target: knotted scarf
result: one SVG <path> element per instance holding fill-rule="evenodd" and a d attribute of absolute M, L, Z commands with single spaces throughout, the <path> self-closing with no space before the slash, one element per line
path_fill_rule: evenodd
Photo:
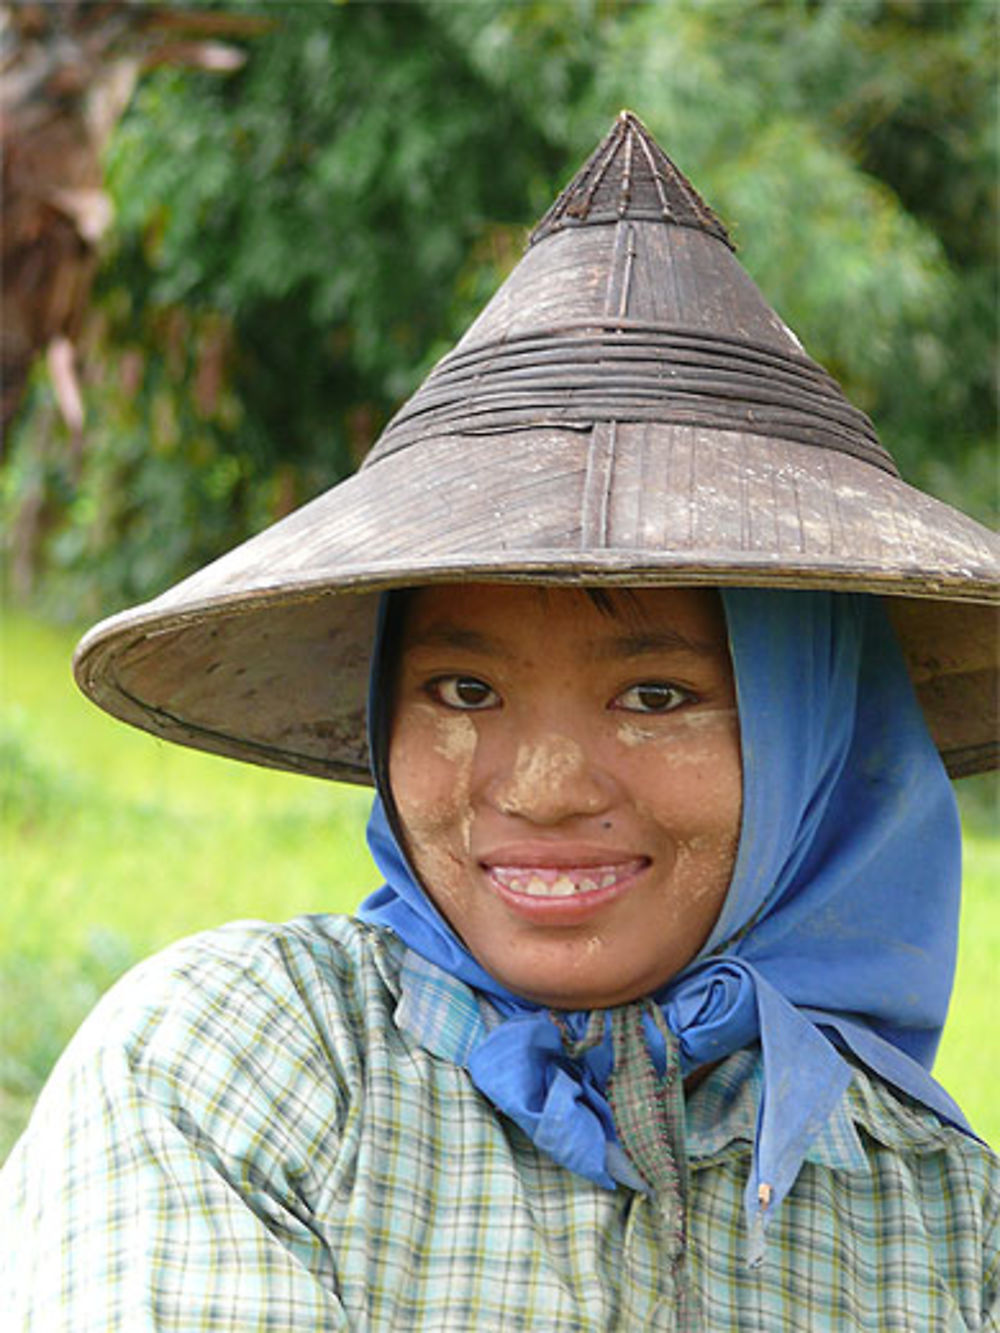
<path fill-rule="evenodd" d="M 676 1038 L 683 1073 L 759 1041 L 763 1065 L 763 1091 L 745 1200 L 750 1231 L 759 1235 L 794 1183 L 806 1151 L 851 1082 L 851 1067 L 839 1052 L 848 1051 L 876 1074 L 962 1129 L 968 1129 L 960 1110 L 929 1075 L 953 981 L 960 880 L 960 833 L 951 787 L 927 729 L 881 601 L 868 595 L 736 588 L 722 592 L 737 691 L 743 765 L 743 806 L 738 855 L 728 895 L 709 939 L 691 963 L 651 998 Z M 360 917 L 390 927 L 414 951 L 485 998 L 502 1020 L 482 1032 L 465 1065 L 475 1085 L 544 1151 L 567 1168 L 609 1189 L 624 1177 L 606 1093 L 614 1063 L 609 1018 L 601 1040 L 584 1041 L 595 1020 L 587 1012 L 553 1014 L 510 992 L 481 967 L 420 888 L 385 814 L 385 665 L 378 650 L 373 670 L 370 727 L 379 790 L 369 823 L 369 843 L 386 883 L 362 904 Z M 662 1073 L 666 1059 L 663 1037 L 647 1012 L 644 1024 L 650 1055 Z M 567 1035 L 577 1043 L 580 1055 L 567 1058 Z"/>

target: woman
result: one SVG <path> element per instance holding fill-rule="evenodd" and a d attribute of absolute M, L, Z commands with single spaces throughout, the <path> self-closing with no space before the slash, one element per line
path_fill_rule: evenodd
<path fill-rule="evenodd" d="M 732 258 L 722 226 L 633 118 L 625 114 L 540 225 L 531 250 L 477 322 L 387 429 L 362 473 L 151 604 L 96 628 L 77 656 L 81 685 L 114 713 L 178 741 L 284 767 L 357 779 L 370 759 L 377 789 L 369 840 L 387 882 L 352 920 L 316 917 L 279 927 L 239 924 L 184 943 L 134 972 L 101 1004 L 54 1077 L 7 1172 L 20 1313 L 48 1328 L 944 1329 L 989 1327 L 1000 1312 L 998 1163 L 928 1073 L 951 989 L 958 890 L 958 827 L 946 774 L 990 765 L 996 551 L 988 532 L 901 483 L 868 423 L 802 351 Z"/>

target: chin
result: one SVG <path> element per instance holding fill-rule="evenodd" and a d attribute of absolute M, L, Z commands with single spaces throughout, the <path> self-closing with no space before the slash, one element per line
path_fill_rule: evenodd
<path fill-rule="evenodd" d="M 620 969 L 604 982 L 602 978 L 591 976 L 582 981 L 579 975 L 560 977 L 556 969 L 539 966 L 529 973 L 512 975 L 509 971 L 504 974 L 488 968 L 501 983 L 514 993 L 531 1002 L 549 1008 L 568 1011 L 610 1008 L 629 1003 L 657 990 L 667 982 L 669 978 L 642 980 L 622 984 Z M 544 990 L 537 985 L 542 977 L 545 981 Z"/>

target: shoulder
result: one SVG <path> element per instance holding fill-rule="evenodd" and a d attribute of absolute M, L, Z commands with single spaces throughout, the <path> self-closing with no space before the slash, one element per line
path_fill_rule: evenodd
<path fill-rule="evenodd" d="M 1000 1189 L 1000 1156 L 987 1144 L 973 1134 L 941 1119 L 936 1113 L 898 1089 L 869 1069 L 856 1065 L 853 1079 L 846 1095 L 846 1104 L 851 1118 L 866 1140 L 880 1150 L 914 1159 L 942 1154 L 949 1156 L 967 1172 L 978 1175 L 995 1191 Z"/>
<path fill-rule="evenodd" d="M 909 1194 L 930 1229 L 944 1230 L 953 1246 L 963 1240 L 985 1251 L 994 1280 L 1000 1283 L 1000 1159 L 999 1155 L 984 1141 L 941 1119 L 936 1114 L 868 1070 L 857 1070 L 847 1095 L 850 1114 L 860 1136 L 878 1188 Z"/>
<path fill-rule="evenodd" d="M 334 993 L 342 1001 L 362 1003 L 371 990 L 393 990 L 396 967 L 391 934 L 347 917 L 315 915 L 277 924 L 259 921 L 238 921 L 181 940 L 132 968 L 106 995 L 84 1027 L 97 1027 L 105 1041 L 112 1032 L 128 1040 L 139 1034 L 151 1015 L 184 1012 L 202 1015 L 205 1021 L 268 1010 L 293 999 L 295 1009 L 315 992 Z"/>
<path fill-rule="evenodd" d="M 102 999 L 65 1052 L 40 1099 L 35 1118 L 68 1114 L 77 1101 L 150 1101 L 175 1118 L 192 1116 L 201 1123 L 232 1115 L 230 1108 L 251 1098 L 264 1108 L 283 1086 L 325 1088 L 324 1105 L 331 1112 L 344 1102 L 363 1076 L 364 1048 L 374 1031 L 391 1028 L 399 950 L 390 933 L 345 917 L 311 916 L 280 924 L 237 922 L 180 941 L 132 969 Z"/>
<path fill-rule="evenodd" d="M 346 917 L 316 915 L 278 924 L 259 921 L 237 921 L 178 941 L 134 967 L 107 993 L 85 1026 L 98 1027 L 105 1040 L 112 1031 L 130 1041 L 142 1030 L 150 1015 L 183 1012 L 202 1014 L 206 1020 L 270 1010 L 276 1002 L 295 1000 L 294 1009 L 315 991 L 334 992 L 341 1001 L 362 1001 L 371 988 L 393 990 L 396 970 L 391 934 Z"/>
<path fill-rule="evenodd" d="M 899 1311 L 906 1310 L 914 1328 L 990 1327 L 1000 1311 L 1000 1159 L 985 1143 L 951 1125 L 868 1070 L 855 1065 L 853 1079 L 840 1104 L 810 1145 L 796 1182 L 768 1227 L 767 1258 L 749 1283 L 747 1300 L 759 1299 L 785 1312 L 787 1326 L 831 1327 L 832 1311 L 856 1310 L 858 1327 L 897 1327 Z M 691 1179 L 697 1202 L 692 1219 L 694 1240 L 711 1259 L 734 1271 L 744 1261 L 740 1228 L 717 1225 L 721 1217 L 738 1217 L 761 1099 L 760 1051 L 747 1048 L 726 1060 L 693 1095 L 693 1118 L 702 1154 Z"/>
<path fill-rule="evenodd" d="M 871 1234 L 884 1234 L 889 1199 L 898 1203 L 897 1223 L 906 1217 L 914 1225 L 954 1239 L 958 1234 L 1000 1263 L 1000 1157 L 983 1141 L 947 1122 L 867 1068 L 855 1063 L 851 1082 L 839 1106 L 807 1149 L 803 1169 L 790 1198 L 789 1213 L 800 1200 L 815 1208 L 828 1197 L 859 1216 L 882 1218 Z M 696 1167 L 723 1163 L 738 1155 L 749 1156 L 756 1131 L 762 1088 L 762 1070 L 759 1050 L 747 1049 L 726 1059 L 693 1095 L 688 1132 Z"/>
<path fill-rule="evenodd" d="M 835 1170 L 868 1172 L 872 1159 L 882 1157 L 913 1161 L 943 1154 L 954 1161 L 954 1168 L 981 1180 L 987 1192 L 1000 1190 L 1000 1158 L 985 1142 L 942 1120 L 936 1113 L 899 1090 L 859 1062 L 851 1061 L 853 1077 L 841 1102 L 806 1154 L 806 1161 Z M 721 1063 L 696 1090 L 689 1106 L 689 1134 L 696 1158 L 709 1158 L 739 1141 L 748 1152 L 755 1136 L 763 1087 L 763 1067 L 759 1047 L 738 1051 Z"/>
<path fill-rule="evenodd" d="M 291 976 L 318 971 L 345 981 L 379 963 L 386 950 L 391 954 L 391 934 L 350 917 L 317 914 L 278 923 L 255 920 L 235 921 L 180 940 L 135 966 L 115 989 L 151 993 L 181 978 L 205 984 L 216 978 L 227 983 L 242 979 L 257 985 L 284 972 Z"/>
<path fill-rule="evenodd" d="M 849 1109 L 868 1161 L 868 1176 L 845 1176 L 849 1196 L 864 1218 L 874 1224 L 869 1231 L 875 1251 L 896 1271 L 917 1271 L 922 1263 L 965 1320 L 969 1327 L 991 1326 L 1000 1311 L 1000 1156 L 981 1140 L 951 1124 L 869 1071 L 857 1069 L 848 1094 Z M 920 1308 L 912 1277 L 906 1296 L 911 1308 Z M 935 1319 L 929 1317 L 925 1327 L 945 1327 L 944 1314 L 939 1312 Z"/>
<path fill-rule="evenodd" d="M 303 1200 L 327 1197 L 352 1167 L 350 1137 L 365 1095 L 368 1063 L 381 1044 L 390 1059 L 399 1040 L 393 1024 L 398 947 L 387 932 L 343 918 L 309 917 L 278 926 L 244 921 L 183 940 L 133 969 L 103 998 L 61 1058 L 0 1178 L 0 1221 L 13 1243 L 0 1249 L 25 1326 L 49 1329 L 131 1327 L 154 1300 L 170 1311 L 170 1327 L 202 1327 L 209 1271 L 216 1289 L 241 1300 L 247 1272 L 272 1278 L 275 1304 L 294 1290 L 309 1327 L 326 1326 L 337 1303 L 310 1275 L 324 1260 Z"/>

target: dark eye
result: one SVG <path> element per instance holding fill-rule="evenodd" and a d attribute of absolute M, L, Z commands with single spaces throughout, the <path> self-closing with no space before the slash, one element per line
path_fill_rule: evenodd
<path fill-rule="evenodd" d="M 615 699 L 613 706 L 622 710 L 646 713 L 664 713 L 669 712 L 688 702 L 694 697 L 690 691 L 671 683 L 658 681 L 639 682 L 623 692 Z"/>
<path fill-rule="evenodd" d="M 475 677 L 452 676 L 439 678 L 431 684 L 431 693 L 447 707 L 467 711 L 480 710 L 495 707 L 499 702 L 499 697 L 489 685 Z"/>

